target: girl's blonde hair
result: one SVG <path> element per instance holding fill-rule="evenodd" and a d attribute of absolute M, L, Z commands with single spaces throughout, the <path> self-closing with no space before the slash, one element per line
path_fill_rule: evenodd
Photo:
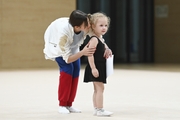
<path fill-rule="evenodd" d="M 92 14 L 90 18 L 90 24 L 92 25 L 96 25 L 98 19 L 103 17 L 107 18 L 108 26 L 109 29 L 110 22 L 110 18 L 106 15 L 104 13 L 98 12 L 93 14 Z"/>

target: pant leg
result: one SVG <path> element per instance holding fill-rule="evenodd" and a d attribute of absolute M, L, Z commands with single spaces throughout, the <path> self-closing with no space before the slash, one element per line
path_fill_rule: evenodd
<path fill-rule="evenodd" d="M 58 63 L 60 70 L 59 82 L 58 91 L 58 95 L 59 105 L 62 106 L 68 106 L 68 102 L 71 94 L 71 90 L 73 78 L 73 69 L 74 71 L 73 63 L 68 64 L 61 58 L 63 57 L 58 57 L 57 59 L 56 57 L 56 62 Z"/>
<path fill-rule="evenodd" d="M 73 77 L 71 89 L 70 96 L 68 103 L 68 106 L 72 106 L 72 102 L 74 101 L 76 95 L 78 84 L 79 79 L 80 67 L 80 59 L 76 60 L 78 61 L 73 62 L 74 69 L 73 73 Z"/>

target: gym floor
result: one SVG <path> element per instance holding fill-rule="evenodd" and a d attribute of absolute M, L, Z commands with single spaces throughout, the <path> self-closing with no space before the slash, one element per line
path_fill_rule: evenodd
<path fill-rule="evenodd" d="M 75 101 L 74 100 L 73 106 L 83 111 L 80 113 L 62 114 L 58 113 L 58 106 L 57 93 L 59 72 L 58 69 L 47 69 L 25 70 L 0 70 L 0 120 L 69 120 L 107 120 L 105 119 L 114 120 L 180 120 L 180 65 L 163 65 L 147 64 L 143 65 L 139 64 L 135 64 L 129 65 L 120 64 L 118 65 L 114 65 L 114 71 L 113 75 L 109 76 L 107 80 L 109 82 L 105 85 L 104 98 L 104 108 L 115 113 L 109 117 L 101 117 L 93 116 L 93 111 L 92 98 L 93 88 L 92 83 L 83 83 L 84 66 L 82 65 L 80 76 L 78 89 Z"/>

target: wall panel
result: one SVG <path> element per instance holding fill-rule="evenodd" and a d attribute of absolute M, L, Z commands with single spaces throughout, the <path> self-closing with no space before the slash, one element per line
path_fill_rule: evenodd
<path fill-rule="evenodd" d="M 0 69 L 2 65 L 1 59 L 2 61 L 2 51 L 1 53 L 2 49 L 2 0 L 0 0 Z"/>
<path fill-rule="evenodd" d="M 1 42 L 0 47 L 1 58 L 0 61 L 1 65 L 0 68 L 8 69 L 9 68 L 49 68 L 56 67 L 56 63 L 49 60 L 45 60 L 43 52 L 44 42 L 43 36 L 46 28 L 52 21 L 60 17 L 69 16 L 72 10 L 76 9 L 76 1 L 74 0 L 18 0 L 14 1 L 12 0 L 1 0 L 0 6 L 2 6 L 1 15 L 2 20 L 0 22 L 0 26 L 3 22 L 3 25 L 0 30 L 1 38 L 0 37 Z"/>
<path fill-rule="evenodd" d="M 155 63 L 180 63 L 180 52 L 179 54 L 180 49 L 179 44 L 180 46 L 180 18 L 179 13 L 180 15 L 180 10 L 179 3 L 180 5 L 180 0 L 172 0 L 174 1 L 166 0 L 155 0 L 155 9 L 157 5 L 158 6 L 164 6 L 164 5 L 168 7 L 168 16 L 166 17 L 159 17 L 155 16 L 155 38 L 155 45 L 154 52 Z M 155 12 L 156 14 L 156 9 Z"/>

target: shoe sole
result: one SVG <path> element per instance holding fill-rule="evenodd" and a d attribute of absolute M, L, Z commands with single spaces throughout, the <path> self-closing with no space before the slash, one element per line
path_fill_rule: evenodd
<path fill-rule="evenodd" d="M 59 112 L 61 114 L 69 114 L 71 113 L 67 113 Z"/>
<path fill-rule="evenodd" d="M 70 111 L 70 113 L 81 113 L 81 111 L 77 112 L 73 111 Z"/>
<path fill-rule="evenodd" d="M 96 116 L 107 116 L 108 117 L 112 115 L 114 113 L 107 115 L 97 115 L 96 113 Z"/>
<path fill-rule="evenodd" d="M 97 115 L 95 116 L 102 117 L 110 117 L 112 115 Z"/>
<path fill-rule="evenodd" d="M 61 114 L 70 114 L 70 112 L 63 112 L 57 111 Z"/>

